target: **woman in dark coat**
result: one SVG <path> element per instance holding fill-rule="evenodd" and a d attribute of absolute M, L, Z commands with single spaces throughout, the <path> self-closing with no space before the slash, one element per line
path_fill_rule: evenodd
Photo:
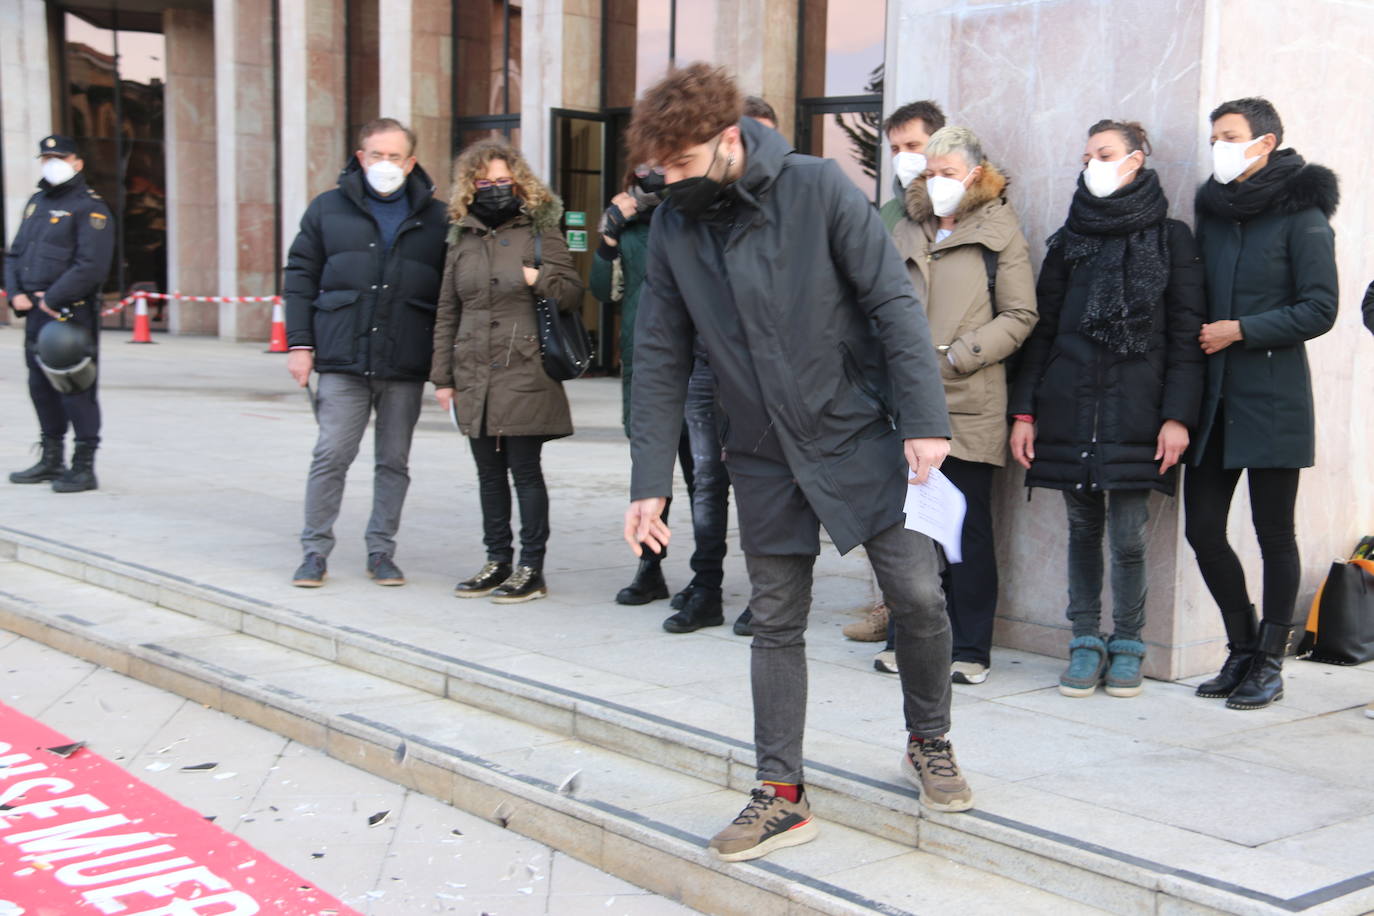
<path fill-rule="evenodd" d="M 478 476 L 487 561 L 476 575 L 458 584 L 454 594 L 467 598 L 489 596 L 496 603 L 516 603 L 548 596 L 542 570 L 549 528 L 548 498 L 539 458 L 544 441 L 573 434 L 569 404 L 561 384 L 544 373 L 534 309 L 535 296 L 555 299 L 564 311 L 580 307 L 582 286 L 560 231 L 562 204 L 533 174 L 516 149 L 503 141 L 483 140 L 463 151 L 456 164 L 450 212 L 453 225 L 434 329 L 434 351 L 430 378 L 441 406 L 453 410 L 461 432 L 469 436 Z M 514 481 L 521 517 L 519 564 L 513 567 L 510 479 Z M 542 241 L 542 266 L 536 268 L 535 236 Z"/>
<path fill-rule="evenodd" d="M 1208 320 L 1199 339 L 1208 358 L 1205 400 L 1185 483 L 1186 535 L 1225 624 L 1230 653 L 1218 677 L 1197 687 L 1199 697 L 1225 697 L 1230 708 L 1261 708 L 1282 697 L 1281 664 L 1292 629 L 1301 572 L 1293 519 L 1300 469 L 1314 464 L 1315 417 L 1304 342 L 1330 330 L 1337 314 L 1337 274 L 1330 218 L 1340 200 L 1335 176 L 1328 168 L 1308 164 L 1292 149 L 1279 150 L 1283 128 L 1276 110 L 1262 98 L 1226 102 L 1211 113 L 1214 173 L 1197 194 L 1198 239 L 1206 266 Z M 1231 500 L 1242 470 L 1247 471 L 1253 522 L 1263 556 L 1263 621 L 1257 625 L 1241 565 L 1227 540 L 1226 527 Z"/>
<path fill-rule="evenodd" d="M 1060 679 L 1060 693 L 1074 697 L 1090 696 L 1102 681 L 1112 696 L 1136 696 L 1142 688 L 1146 528 L 1150 490 L 1174 493 L 1176 470 L 1197 419 L 1202 379 L 1202 359 L 1195 342 L 1203 317 L 1202 271 L 1192 236 L 1185 223 L 1166 218 L 1168 205 L 1156 173 L 1144 166 L 1150 147 L 1145 130 L 1137 123 L 1102 121 L 1090 128 L 1084 165 L 1065 225 L 1051 237 L 1037 287 L 1040 320 L 1027 345 L 1011 399 L 1013 458 L 1027 469 L 1026 485 L 1063 490 L 1068 516 L 1068 616 L 1073 629 L 1069 664 Z M 1114 633 L 1108 640 L 1100 632 L 1103 528 L 1110 534 Z"/>

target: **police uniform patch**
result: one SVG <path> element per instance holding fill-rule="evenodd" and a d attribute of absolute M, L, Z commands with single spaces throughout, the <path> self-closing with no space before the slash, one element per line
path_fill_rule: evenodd
<path fill-rule="evenodd" d="M 24 218 L 27 219 L 31 217 L 36 210 L 36 203 L 30 202 L 27 207 L 24 214 Z"/>
<path fill-rule="evenodd" d="M 104 213 L 92 212 L 89 217 L 91 227 L 96 230 L 103 230 L 107 223 L 107 217 Z"/>

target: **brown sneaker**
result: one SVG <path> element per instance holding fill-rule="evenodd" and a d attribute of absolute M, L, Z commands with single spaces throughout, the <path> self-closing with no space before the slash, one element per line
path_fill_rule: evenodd
<path fill-rule="evenodd" d="M 751 800 L 731 823 L 710 841 L 709 848 L 722 861 L 742 861 L 761 857 L 777 849 L 804 844 L 817 837 L 818 831 L 803 789 L 796 804 L 777 796 L 774 787 L 767 785 L 751 790 Z"/>
<path fill-rule="evenodd" d="M 885 603 L 879 601 L 862 620 L 849 624 L 842 629 L 842 634 L 850 640 L 862 642 L 877 642 L 886 640 L 889 617 L 889 612 Z"/>
<path fill-rule="evenodd" d="M 920 790 L 920 805 L 932 810 L 944 812 L 963 812 L 973 807 L 973 794 L 957 765 L 951 743 L 944 738 L 928 738 L 921 742 L 909 741 L 902 763 L 903 774 Z"/>

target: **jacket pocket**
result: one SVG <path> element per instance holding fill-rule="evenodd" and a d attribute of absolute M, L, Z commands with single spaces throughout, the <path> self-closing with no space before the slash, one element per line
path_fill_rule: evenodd
<path fill-rule="evenodd" d="M 325 365 L 342 366 L 351 364 L 355 358 L 358 317 L 357 304 L 361 294 L 358 290 L 334 290 L 321 293 L 315 300 L 314 329 L 316 363 Z"/>
<path fill-rule="evenodd" d="M 433 335 L 435 315 L 437 306 L 436 302 L 419 299 L 407 299 L 402 303 L 395 320 L 395 336 L 393 340 L 393 361 L 396 369 L 402 373 L 428 375 L 433 351 Z"/>
<path fill-rule="evenodd" d="M 874 411 L 883 417 L 890 425 L 894 425 L 890 408 L 878 390 L 864 377 L 855 357 L 847 344 L 842 342 L 838 346 L 841 353 L 843 368 L 847 382 L 859 397 Z"/>

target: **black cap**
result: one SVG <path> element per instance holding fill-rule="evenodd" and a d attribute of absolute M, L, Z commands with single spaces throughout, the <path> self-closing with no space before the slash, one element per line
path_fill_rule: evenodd
<path fill-rule="evenodd" d="M 39 158 L 51 155 L 63 156 L 72 155 L 79 155 L 79 151 L 75 141 L 68 137 L 54 134 L 46 137 L 39 142 Z"/>

